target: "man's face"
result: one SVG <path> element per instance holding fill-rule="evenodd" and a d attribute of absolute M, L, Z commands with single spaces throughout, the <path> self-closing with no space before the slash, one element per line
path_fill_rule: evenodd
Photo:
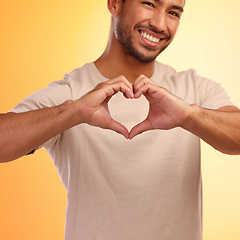
<path fill-rule="evenodd" d="M 115 35 L 117 39 L 121 44 L 125 52 L 126 53 L 131 56 L 142 62 L 150 62 L 154 60 L 172 41 L 178 28 L 184 5 L 184 0 L 150 0 L 146 1 L 140 0 L 126 0 L 122 7 L 121 11 L 115 22 Z"/>

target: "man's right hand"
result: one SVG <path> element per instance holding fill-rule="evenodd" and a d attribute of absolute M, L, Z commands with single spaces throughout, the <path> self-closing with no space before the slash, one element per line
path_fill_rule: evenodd
<path fill-rule="evenodd" d="M 133 98 L 132 86 L 125 77 L 120 76 L 99 84 L 91 91 L 76 101 L 68 101 L 58 106 L 20 113 L 10 113 L 0 114 L 0 162 L 7 162 L 18 158 L 28 153 L 37 148 L 55 136 L 79 124 L 84 123 L 103 128 L 113 130 L 128 138 L 129 136 L 128 130 L 122 125 L 111 118 L 108 109 L 108 102 L 114 94 L 120 91 L 127 98 Z"/>
<path fill-rule="evenodd" d="M 106 129 L 110 129 L 122 135 L 128 139 L 129 133 L 125 126 L 114 120 L 111 116 L 108 109 L 108 103 L 112 96 L 121 91 L 126 98 L 134 98 L 132 86 L 127 79 L 123 76 L 119 76 L 105 82 L 100 83 L 91 91 L 82 97 L 75 103 L 78 108 L 78 115 L 79 113 L 81 123 L 86 123 L 90 125 L 100 127 Z"/>

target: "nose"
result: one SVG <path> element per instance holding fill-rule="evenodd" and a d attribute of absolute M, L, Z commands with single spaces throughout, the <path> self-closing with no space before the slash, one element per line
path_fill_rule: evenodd
<path fill-rule="evenodd" d="M 165 12 L 161 11 L 163 12 L 156 12 L 152 17 L 149 22 L 149 23 L 154 30 L 155 28 L 155 31 L 162 32 L 166 30 L 167 28 L 167 21 Z"/>

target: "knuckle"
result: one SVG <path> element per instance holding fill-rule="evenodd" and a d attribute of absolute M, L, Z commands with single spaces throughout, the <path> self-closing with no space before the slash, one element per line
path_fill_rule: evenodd
<path fill-rule="evenodd" d="M 143 74 L 140 74 L 140 78 L 143 79 L 141 78 L 145 78 L 147 77 Z"/>
<path fill-rule="evenodd" d="M 95 88 L 101 88 L 103 84 L 102 82 L 100 83 L 98 83 Z"/>
<path fill-rule="evenodd" d="M 124 75 L 120 75 L 119 78 L 121 82 L 126 82 L 127 80 L 127 79 Z"/>
<path fill-rule="evenodd" d="M 123 88 L 125 86 L 124 82 L 121 81 L 120 83 L 120 87 Z"/>
<path fill-rule="evenodd" d="M 123 80 L 123 79 L 126 80 L 126 77 L 124 75 L 120 75 L 119 78 Z"/>

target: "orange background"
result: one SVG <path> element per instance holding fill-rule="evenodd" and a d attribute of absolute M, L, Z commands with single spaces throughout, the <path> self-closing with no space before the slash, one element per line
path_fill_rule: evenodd
<path fill-rule="evenodd" d="M 24 0 L 20 1 L 10 0 L 1 3 L 0 26 L 1 35 L 0 40 L 0 112 L 6 112 L 12 108 L 25 97 L 55 80 L 61 79 L 65 73 L 97 58 L 105 48 L 108 36 L 110 19 L 106 6 L 106 0 L 54 0 L 48 1 Z M 239 30 L 240 16 L 239 12 L 240 4 L 239 0 L 214 0 L 210 1 L 194 0 L 188 0 L 186 6 L 180 28 L 176 38 L 172 45 L 157 59 L 162 62 L 170 64 L 178 70 L 193 68 L 197 69 L 199 74 L 213 79 L 224 86 L 235 104 L 240 106 L 240 97 L 239 93 L 240 85 L 240 50 L 239 46 L 240 38 Z M 64 239 L 65 212 L 66 206 L 66 192 L 61 183 L 52 162 L 46 152 L 41 149 L 35 154 L 10 163 L 0 164 L 0 239 L 7 240 L 43 240 Z M 204 210 L 203 221 L 204 240 L 210 240 L 214 239 L 223 240 L 229 239 L 234 240 L 240 240 L 240 156 L 229 156 L 219 153 L 203 142 L 202 149 L 203 189 Z"/>

